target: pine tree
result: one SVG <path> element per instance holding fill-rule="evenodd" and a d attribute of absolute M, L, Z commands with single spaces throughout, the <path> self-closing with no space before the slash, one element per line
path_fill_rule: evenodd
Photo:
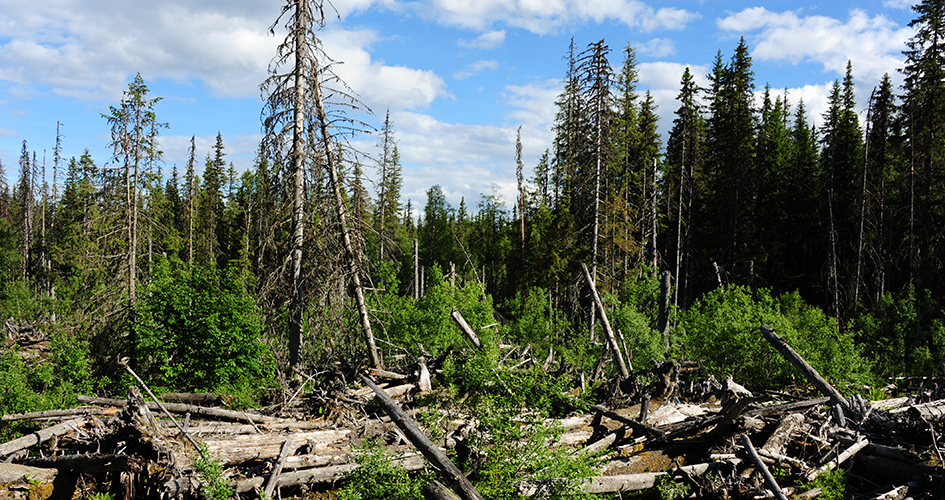
<path fill-rule="evenodd" d="M 908 149 L 911 154 L 910 189 L 914 194 L 910 196 L 909 239 L 909 282 L 921 288 L 933 288 L 939 292 L 944 290 L 940 279 L 927 279 L 941 274 L 945 223 L 945 0 L 923 0 L 912 7 L 918 16 L 908 25 L 915 30 L 915 34 L 907 43 L 907 49 L 903 51 L 906 61 L 902 71 L 904 78 L 903 112 L 905 116 Z"/>

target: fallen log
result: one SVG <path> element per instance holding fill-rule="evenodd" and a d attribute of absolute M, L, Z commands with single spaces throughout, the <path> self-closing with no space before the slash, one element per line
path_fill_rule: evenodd
<path fill-rule="evenodd" d="M 783 338 L 778 335 L 769 327 L 762 325 L 761 330 L 763 336 L 779 352 L 813 385 L 824 395 L 830 397 L 833 403 L 844 409 L 848 414 L 852 415 L 853 413 L 848 401 L 828 382 L 796 352 L 791 348 Z"/>
<path fill-rule="evenodd" d="M 613 420 L 623 423 L 635 431 L 644 433 L 650 436 L 657 437 L 661 437 L 665 435 L 664 431 L 656 428 L 636 421 L 630 418 L 620 415 L 601 406 L 592 404 L 588 407 L 594 411 Z"/>
<path fill-rule="evenodd" d="M 741 434 L 740 439 L 743 446 L 748 453 L 749 457 L 764 479 L 765 483 L 778 500 L 788 500 L 784 494 L 766 465 L 761 459 L 747 434 Z"/>
<path fill-rule="evenodd" d="M 288 472 L 282 472 L 277 483 L 278 488 L 308 484 L 332 483 L 342 480 L 345 476 L 359 467 L 357 464 L 344 464 L 340 465 L 305 469 Z M 238 494 L 261 488 L 265 478 L 258 476 L 232 482 L 231 485 Z M 415 471 L 425 468 L 426 462 L 421 455 L 412 455 L 407 457 L 394 460 L 394 464 L 408 471 Z"/>
<path fill-rule="evenodd" d="M 670 472 L 651 472 L 643 473 L 594 477 L 581 486 L 582 491 L 592 494 L 599 494 L 638 491 L 655 487 L 658 478 L 662 476 L 669 476 Z M 527 481 L 516 483 L 516 488 L 519 494 L 530 497 L 535 496 L 540 496 L 560 486 L 564 479 L 548 479 L 550 480 Z M 673 470 L 696 476 L 700 476 L 708 472 L 715 472 L 725 468 L 733 468 L 740 463 L 739 459 L 728 460 L 683 466 Z"/>
<path fill-rule="evenodd" d="M 234 436 L 224 436 L 203 439 L 208 451 L 226 466 L 232 466 L 251 461 L 265 460 L 279 456 L 282 447 L 286 439 L 286 434 L 246 434 Z M 292 433 L 292 437 L 299 445 L 308 444 L 311 449 L 311 453 L 323 453 L 329 451 L 339 451 L 344 447 L 341 443 L 350 435 L 351 430 L 347 429 L 313 431 Z"/>
<path fill-rule="evenodd" d="M 419 428 L 413 421 L 383 390 L 378 387 L 367 377 L 361 373 L 360 377 L 363 382 L 374 390 L 376 394 L 375 402 L 379 402 L 410 441 L 434 466 L 440 474 L 460 496 L 464 500 L 482 500 L 481 496 L 461 471 Z"/>
<path fill-rule="evenodd" d="M 806 479 L 808 482 L 812 482 L 822 474 L 836 468 L 841 464 L 854 456 L 861 450 L 866 447 L 870 442 L 866 439 L 860 439 L 841 453 L 835 458 L 831 460 L 822 466 L 814 470 L 807 474 Z"/>
<path fill-rule="evenodd" d="M 3 415 L 0 420 L 5 421 L 32 420 L 58 418 L 65 417 L 73 417 L 99 415 L 103 414 L 105 410 L 97 407 L 86 406 L 71 409 L 55 410 L 50 410 L 17 414 L 13 414 Z"/>
<path fill-rule="evenodd" d="M 482 343 L 469 324 L 468 324 L 459 311 L 453 309 L 451 313 L 451 317 L 461 330 L 477 349 L 483 349 Z"/>
<path fill-rule="evenodd" d="M 268 423 L 285 422 L 277 418 L 246 412 L 174 403 L 164 403 L 163 406 L 169 411 L 175 413 L 190 413 L 194 416 L 198 416 L 216 418 L 237 421 L 250 421 L 256 423 Z M 78 395 L 77 399 L 79 403 L 101 405 L 117 407 L 124 407 L 128 401 L 121 399 L 103 398 Z M 161 409 L 157 403 L 152 401 L 146 401 L 148 409 L 156 411 Z"/>
<path fill-rule="evenodd" d="M 600 316 L 601 321 L 604 327 L 608 342 L 618 366 L 621 377 L 625 379 L 629 377 L 629 371 L 616 340 L 616 337 L 608 319 L 601 299 L 597 291 L 594 279 L 592 278 L 586 264 L 582 263 L 582 267 Z"/>
<path fill-rule="evenodd" d="M 796 413 L 792 413 L 781 420 L 777 429 L 771 435 L 761 448 L 773 454 L 783 454 L 790 439 L 793 433 L 804 424 L 805 420 L 803 414 Z"/>
<path fill-rule="evenodd" d="M 23 465 L 48 469 L 56 469 L 60 471 L 69 471 L 87 473 L 118 472 L 125 471 L 136 471 L 141 470 L 143 466 L 141 460 L 133 456 L 110 454 L 76 454 L 45 458 L 28 458 L 20 461 Z"/>
<path fill-rule="evenodd" d="M 272 472 L 269 477 L 265 488 L 263 498 L 271 498 L 276 486 L 277 485 L 286 460 L 288 456 L 294 454 L 298 447 L 298 441 L 293 440 L 293 437 L 289 437 L 283 444 L 283 445 Z"/>
<path fill-rule="evenodd" d="M 18 451 L 43 442 L 48 440 L 55 436 L 60 436 L 76 430 L 84 424 L 86 419 L 81 418 L 69 420 L 48 428 L 42 429 L 33 433 L 29 434 L 0 445 L 0 457 L 4 457 Z"/>
<path fill-rule="evenodd" d="M 228 398 L 224 395 L 219 393 L 165 393 L 160 396 L 160 400 L 171 403 L 177 403 L 200 406 L 214 406 L 222 404 Z"/>

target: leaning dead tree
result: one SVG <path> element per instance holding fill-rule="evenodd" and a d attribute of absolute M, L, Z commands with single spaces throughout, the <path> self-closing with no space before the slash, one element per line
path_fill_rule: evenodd
<path fill-rule="evenodd" d="M 331 186 L 341 239 L 344 245 L 347 270 L 353 281 L 359 314 L 371 363 L 380 369 L 383 365 L 376 347 L 360 277 L 362 253 L 351 237 L 346 207 L 340 186 L 337 143 L 367 126 L 339 112 L 330 111 L 361 109 L 362 105 L 350 90 L 332 70 L 332 62 L 315 33 L 326 25 L 323 0 L 286 0 L 281 13 L 269 31 L 274 34 L 277 25 L 285 18 L 286 38 L 279 46 L 269 69 L 270 75 L 261 87 L 265 104 L 262 115 L 265 148 L 270 157 L 290 168 L 292 209 L 291 264 L 290 268 L 292 288 L 289 348 L 291 366 L 297 365 L 301 357 L 303 302 L 303 248 L 305 224 L 305 169 L 310 165 L 326 167 Z"/>

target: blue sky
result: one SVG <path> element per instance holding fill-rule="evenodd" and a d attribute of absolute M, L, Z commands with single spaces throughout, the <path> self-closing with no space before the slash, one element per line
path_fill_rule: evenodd
<path fill-rule="evenodd" d="M 687 65 L 702 83 L 719 49 L 727 61 L 743 35 L 751 48 L 758 92 L 768 83 L 795 104 L 802 98 L 816 121 L 825 109 L 830 84 L 843 75 L 847 60 L 852 60 L 860 108 L 864 115 L 870 91 L 888 71 L 898 84 L 904 44 L 911 36 L 912 2 L 901 0 L 810 3 L 784 0 L 773 7 L 757 2 L 704 0 L 655 3 L 633 0 L 336 0 L 338 14 L 321 33 L 327 54 L 340 63 L 336 71 L 376 114 L 367 120 L 378 126 L 389 108 L 404 167 L 403 197 L 422 207 L 428 187 L 439 183 L 454 208 L 463 196 L 472 208 L 482 193 L 500 194 L 510 207 L 515 191 L 515 133 L 521 124 L 525 163 L 530 170 L 551 142 L 554 105 L 566 68 L 564 59 L 572 36 L 579 51 L 602 37 L 612 49 L 610 63 L 618 70 L 627 43 L 637 50 L 642 91 L 651 90 L 658 104 L 664 142 L 674 113 L 680 76 Z M 0 0 L 0 156 L 9 182 L 14 181 L 23 140 L 42 158 L 45 149 L 50 173 L 57 120 L 62 123 L 64 157 L 79 156 L 87 147 L 98 164 L 109 161 L 109 129 L 101 115 L 116 103 L 136 72 L 140 72 L 154 95 L 165 99 L 157 105 L 158 119 L 170 123 L 160 141 L 165 153 L 165 170 L 185 164 L 190 137 L 196 134 L 199 159 L 206 155 L 218 131 L 223 135 L 228 160 L 241 170 L 251 166 L 261 133 L 259 88 L 283 31 L 267 32 L 283 5 L 276 0 L 165 0 L 159 3 L 136 0 L 46 0 L 39 2 Z M 361 134 L 354 145 L 370 155 L 378 137 Z"/>

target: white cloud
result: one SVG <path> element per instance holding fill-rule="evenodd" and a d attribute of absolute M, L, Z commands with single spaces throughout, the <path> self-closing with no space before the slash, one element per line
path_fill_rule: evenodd
<path fill-rule="evenodd" d="M 480 60 L 466 66 L 464 71 L 454 73 L 453 78 L 457 80 L 462 80 L 479 74 L 485 70 L 495 70 L 499 68 L 499 64 L 498 61 L 492 60 Z"/>
<path fill-rule="evenodd" d="M 901 52 L 905 47 L 905 43 L 912 34 L 912 29 L 900 26 L 884 16 L 878 15 L 871 18 L 863 11 L 853 10 L 845 21 L 818 15 L 802 17 L 796 11 L 772 12 L 762 7 L 753 7 L 719 20 L 717 25 L 723 30 L 735 33 L 749 33 L 759 31 L 751 54 L 756 60 L 785 61 L 795 64 L 803 62 L 817 62 L 826 70 L 843 76 L 848 60 L 852 61 L 857 77 L 869 81 L 878 82 L 884 73 L 901 65 Z"/>
<path fill-rule="evenodd" d="M 7 137 L 18 137 L 19 135 L 18 131 L 8 128 L 0 127 L 0 136 Z"/>
<path fill-rule="evenodd" d="M 500 47 L 504 43 L 506 36 L 506 30 L 494 30 L 481 35 L 472 40 L 459 40 L 458 44 L 463 47 L 473 49 L 492 49 Z"/>
<path fill-rule="evenodd" d="M 670 8 L 656 9 L 638 0 L 484 0 L 473 2 L 462 0 L 430 0 L 430 4 L 423 2 L 413 2 L 408 4 L 421 16 L 434 19 L 443 24 L 482 31 L 499 22 L 511 27 L 522 28 L 537 34 L 551 33 L 575 21 L 580 22 L 613 20 L 632 28 L 647 31 L 662 29 L 682 29 L 699 15 L 682 9 Z"/>
<path fill-rule="evenodd" d="M 673 40 L 665 38 L 654 38 L 642 44 L 638 44 L 634 47 L 641 53 L 656 58 L 660 58 L 675 54 L 676 50 Z"/>
<path fill-rule="evenodd" d="M 906 10 L 912 9 L 910 8 L 917 3 L 915 0 L 883 0 L 883 6 L 887 8 Z"/>
<path fill-rule="evenodd" d="M 255 97 L 259 95 L 258 85 L 267 77 L 267 66 L 275 54 L 275 48 L 284 38 L 284 19 L 275 27 L 276 36 L 269 35 L 268 28 L 280 13 L 280 5 L 247 0 L 195 2 L 172 0 L 155 4 L 107 0 L 79 5 L 63 0 L 32 5 L 6 0 L 0 0 L 0 40 L 8 39 L 0 44 L 0 79 L 28 88 L 34 95 L 46 92 L 82 100 L 117 100 L 134 74 L 140 70 L 145 80 L 170 79 L 179 83 L 199 81 L 216 97 Z M 368 30 L 345 31 L 332 24 L 321 34 L 327 53 L 343 63 L 335 68 L 349 85 L 370 98 L 369 103 L 386 107 L 393 103 L 407 109 L 424 106 L 445 93 L 445 82 L 432 72 L 385 64 L 372 59 L 367 47 L 378 39 L 377 34 Z M 335 3 L 341 15 L 367 8 L 374 0 L 355 0 Z"/>

